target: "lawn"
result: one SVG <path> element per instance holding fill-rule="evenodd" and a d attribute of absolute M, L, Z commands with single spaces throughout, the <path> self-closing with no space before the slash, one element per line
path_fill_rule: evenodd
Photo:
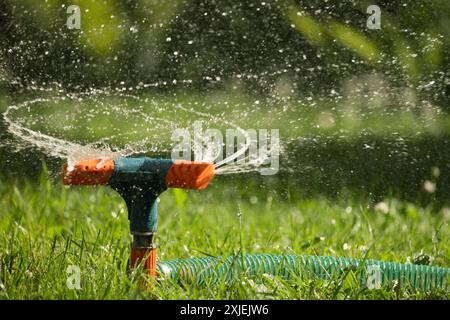
<path fill-rule="evenodd" d="M 129 273 L 127 266 L 131 240 L 124 203 L 115 192 L 106 187 L 65 188 L 57 179 L 50 179 L 44 169 L 38 182 L 6 180 L 0 182 L 0 297 L 4 299 L 79 299 L 261 299 L 369 299 L 374 298 L 393 299 L 450 298 L 444 290 L 421 291 L 396 285 L 371 290 L 358 284 L 351 275 L 338 275 L 327 281 L 314 278 L 285 280 L 280 277 L 259 276 L 254 278 L 242 274 L 233 282 L 218 281 L 214 284 L 199 285 L 163 280 L 153 285 L 153 290 L 142 290 L 139 272 Z M 448 267 L 450 231 L 447 226 L 450 215 L 450 209 L 434 204 L 431 197 L 427 205 L 387 197 L 380 203 L 368 197 L 344 196 L 334 199 L 317 196 L 305 197 L 294 190 L 282 195 L 259 184 L 238 182 L 218 176 L 208 189 L 200 192 L 173 189 L 163 193 L 159 206 L 159 227 L 157 237 L 160 260 L 212 255 L 232 255 L 242 253 L 287 253 L 325 255 L 427 264 Z M 69 265 L 79 266 L 81 273 L 81 290 L 69 289 L 67 283 Z"/>
<path fill-rule="evenodd" d="M 443 115 L 432 120 L 399 108 L 389 113 L 374 109 L 367 114 L 340 114 L 324 106 L 307 106 L 301 102 L 292 102 L 284 112 L 283 105 L 255 104 L 252 98 L 231 99 L 213 96 L 197 97 L 102 97 L 101 103 L 91 97 L 81 103 L 50 98 L 53 103 L 37 103 L 32 109 L 22 108 L 10 114 L 26 127 L 82 143 L 92 142 L 99 137 L 112 135 L 118 146 L 147 137 L 158 137 L 158 141 L 146 139 L 146 143 L 164 148 L 170 147 L 170 132 L 177 127 L 188 127 L 199 118 L 197 114 L 171 108 L 178 104 L 215 116 L 206 125 L 224 130 L 228 125 L 220 121 L 225 109 L 228 120 L 246 129 L 249 122 L 256 128 L 279 128 L 284 149 L 281 155 L 281 171 L 274 177 L 264 177 L 254 173 L 216 177 L 209 188 L 200 192 L 171 189 L 162 195 L 159 205 L 158 257 L 159 261 L 204 256 L 238 256 L 243 253 L 278 253 L 346 257 L 450 267 L 450 255 L 448 222 L 450 217 L 448 184 L 450 180 L 447 160 L 450 154 L 448 116 Z M 58 175 L 62 163 L 33 149 L 34 152 L 0 153 L 2 178 L 0 184 L 0 298 L 9 299 L 250 299 L 395 299 L 450 298 L 445 290 L 420 291 L 394 283 L 379 289 L 370 289 L 360 284 L 354 271 L 337 274 L 326 280 L 315 277 L 297 277 L 287 280 L 277 276 L 238 274 L 232 283 L 219 278 L 213 283 L 198 285 L 166 279 L 152 284 L 152 290 L 143 290 L 141 272 L 129 272 L 128 263 L 131 241 L 125 206 L 121 198 L 107 187 L 66 188 L 61 185 Z M 81 271 L 81 289 L 68 288 L 67 283 L 73 266 Z M 147 121 L 141 114 L 150 114 L 162 121 L 159 125 Z M 6 135 L 5 146 L 10 147 L 22 141 Z M 45 158 L 50 170 L 40 167 L 40 157 Z M 13 101 L 2 101 L 2 111 Z"/>
<path fill-rule="evenodd" d="M 450 114 L 449 5 L 444 1 L 382 1 L 378 6 L 365 2 L 329 0 L 321 4 L 304 1 L 198 1 L 180 0 L 165 3 L 154 1 L 77 1 L 69 7 L 61 1 L 5 1 L 0 2 L 0 223 L 0 299 L 420 299 L 449 299 L 449 287 L 419 290 L 403 281 L 385 281 L 406 272 L 414 284 L 444 282 L 443 272 L 435 267 L 447 268 L 445 281 L 450 281 Z M 280 274 L 251 273 L 246 270 L 199 283 L 170 278 L 160 273 L 157 280 L 146 277 L 141 267 L 130 271 L 129 259 L 132 240 L 124 200 L 108 187 L 64 187 L 59 176 L 64 163 L 88 158 L 134 156 L 171 159 L 183 144 L 179 134 L 182 129 L 192 152 L 196 141 L 204 148 L 194 159 L 213 162 L 218 141 L 227 160 L 233 155 L 255 160 L 250 164 L 215 160 L 218 169 L 210 187 L 201 191 L 170 189 L 160 196 L 157 240 L 159 261 L 200 257 L 230 257 L 256 268 L 247 254 L 265 253 L 301 257 L 305 255 L 358 259 L 358 264 L 336 266 L 340 259 L 317 258 L 328 263 L 296 274 Z M 272 151 L 279 151 L 279 158 L 268 157 L 279 171 L 273 176 L 258 174 L 264 153 L 253 159 L 254 143 L 242 155 L 242 140 L 235 134 L 244 131 L 262 147 L 269 132 Z M 382 261 L 384 287 L 372 288 L 365 281 L 368 258 Z M 434 277 L 416 277 L 416 270 L 431 269 Z M 320 272 L 334 266 L 339 272 L 324 276 Z M 395 269 L 389 261 L 408 264 L 404 269 Z M 202 270 L 184 271 L 182 275 L 203 275 Z M 79 271 L 79 287 L 74 288 L 74 275 Z"/>

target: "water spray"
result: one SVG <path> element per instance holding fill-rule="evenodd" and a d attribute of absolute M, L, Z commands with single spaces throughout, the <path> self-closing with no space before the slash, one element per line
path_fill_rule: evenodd
<path fill-rule="evenodd" d="M 428 290 L 434 288 L 447 289 L 447 284 L 450 277 L 450 269 L 426 265 L 404 264 L 366 259 L 358 259 L 324 256 L 285 254 L 243 254 L 226 257 L 211 257 L 179 259 L 162 262 L 156 262 L 157 251 L 153 240 L 157 225 L 157 197 L 168 188 L 202 189 L 206 188 L 215 175 L 215 167 L 213 163 L 162 159 L 142 158 L 97 159 L 81 161 L 74 164 L 64 166 L 62 178 L 65 185 L 108 185 L 122 196 L 127 206 L 131 233 L 133 237 L 130 261 L 130 267 L 134 268 L 142 263 L 147 274 L 154 278 L 169 278 L 186 281 L 197 284 L 216 283 L 220 278 L 230 282 L 242 273 L 251 276 L 266 274 L 280 276 L 286 279 L 300 277 L 304 279 L 314 277 L 326 280 L 338 276 L 346 275 L 351 271 L 359 272 L 359 284 L 375 289 L 385 284 L 407 285 L 419 289 Z"/>

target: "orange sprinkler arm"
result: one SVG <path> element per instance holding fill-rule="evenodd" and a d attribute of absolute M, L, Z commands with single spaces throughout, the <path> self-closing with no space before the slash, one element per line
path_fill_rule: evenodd
<path fill-rule="evenodd" d="M 69 168 L 68 164 L 65 164 L 63 169 L 62 180 L 64 185 L 104 185 L 108 183 L 114 171 L 115 165 L 114 160 L 110 159 L 105 160 L 97 159 L 92 160 L 88 160 L 79 162 L 74 165 L 73 168 Z"/>

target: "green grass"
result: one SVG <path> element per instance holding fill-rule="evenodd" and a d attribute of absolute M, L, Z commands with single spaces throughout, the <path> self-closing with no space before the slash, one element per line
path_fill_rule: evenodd
<path fill-rule="evenodd" d="M 201 192 L 170 190 L 161 195 L 158 239 L 160 260 L 212 255 L 233 255 L 241 253 L 293 253 L 379 259 L 387 261 L 428 263 L 432 265 L 450 267 L 449 232 L 450 209 L 443 206 L 449 198 L 440 196 L 448 182 L 446 163 L 448 146 L 444 143 L 450 127 L 448 115 L 435 116 L 432 121 L 425 121 L 424 116 L 398 108 L 347 109 L 309 106 L 294 102 L 283 112 L 283 104 L 261 105 L 256 109 L 252 99 L 244 100 L 240 97 L 233 101 L 218 94 L 204 97 L 165 97 L 151 96 L 138 100 L 106 97 L 106 109 L 119 105 L 168 120 L 175 120 L 173 125 L 189 128 L 197 116 L 165 108 L 179 104 L 220 117 L 226 111 L 228 120 L 246 129 L 250 122 L 254 128 L 280 128 L 283 144 L 301 136 L 333 138 L 303 143 L 293 151 L 288 166 L 295 164 L 302 169 L 294 174 L 280 173 L 281 178 L 236 176 L 232 178 L 216 177 L 211 187 Z M 166 280 L 155 284 L 150 292 L 139 287 L 140 271 L 130 273 L 127 266 L 131 241 L 125 207 L 119 196 L 107 187 L 66 189 L 44 172 L 38 182 L 6 180 L 0 181 L 0 298 L 11 299 L 73 299 L 212 299 L 372 299 L 450 298 L 444 291 L 422 292 L 394 286 L 372 291 L 362 287 L 349 275 L 337 276 L 327 281 L 315 279 L 296 279 L 288 281 L 263 275 L 250 279 L 243 275 L 233 283 L 219 282 L 215 285 L 194 286 Z M 91 141 L 118 131 L 128 134 L 114 138 L 118 145 L 148 137 L 150 144 L 159 143 L 164 147 L 170 147 L 170 130 L 164 125 L 153 127 L 138 114 L 130 113 L 125 122 L 120 112 L 108 116 L 109 122 L 105 123 L 103 111 L 94 101 L 79 104 L 68 101 L 40 106 L 30 117 L 26 108 L 16 112 L 16 117 L 39 121 L 28 124 L 30 128 L 81 142 Z M 381 196 L 371 191 L 381 189 L 381 194 L 402 194 L 389 186 L 411 190 L 410 202 L 392 196 L 383 199 L 390 211 L 383 213 L 374 209 Z M 71 265 L 79 266 L 82 273 L 80 291 L 67 288 L 67 268 Z M 429 194 L 423 191 L 423 181 L 431 178 L 429 172 L 433 165 L 442 169 L 435 193 Z M 397 135 L 415 138 L 411 146 L 396 142 Z M 9 173 L 9 156 L 0 154 L 5 168 L 3 174 Z M 225 129 L 220 121 L 213 121 L 210 126 Z M 24 164 L 29 165 L 32 154 L 25 153 Z M 370 153 L 360 146 L 367 144 L 374 150 Z M 92 119 L 82 116 L 93 108 Z M 1 109 L 11 102 L 0 100 Z M 352 140 L 361 136 L 365 139 L 352 144 Z M 16 168 L 22 168 L 22 163 L 15 158 Z M 358 196 L 359 191 L 373 196 Z M 371 140 L 367 137 L 368 132 L 375 137 Z M 66 128 L 68 122 L 76 125 Z M 323 196 L 332 193 L 334 198 Z"/>
<path fill-rule="evenodd" d="M 131 239 L 124 204 L 117 194 L 106 187 L 65 188 L 43 173 L 39 182 L 0 181 L 0 298 L 7 299 L 247 299 L 393 299 L 450 298 L 445 291 L 422 292 L 407 288 L 391 287 L 375 290 L 360 287 L 351 277 L 336 277 L 331 280 L 297 279 L 291 281 L 263 276 L 251 279 L 243 275 L 236 282 L 199 286 L 181 284 L 166 280 L 155 284 L 152 291 L 143 290 L 139 285 L 140 272 L 129 273 L 127 266 Z M 363 258 L 366 253 L 369 258 L 401 262 L 428 261 L 431 265 L 450 266 L 450 232 L 448 228 L 449 210 L 445 208 L 436 208 L 431 199 L 426 207 L 389 197 L 385 201 L 390 211 L 385 214 L 374 209 L 375 204 L 370 199 L 342 198 L 334 201 L 324 198 L 304 198 L 293 192 L 284 198 L 256 186 L 234 185 L 231 180 L 217 176 L 211 187 L 201 192 L 187 192 L 180 190 L 170 190 L 161 195 L 158 236 L 159 256 L 161 260 L 209 255 L 230 255 L 240 253 L 292 253 L 343 256 Z M 78 265 L 82 273 L 80 290 L 69 289 L 66 284 L 68 265 Z"/>

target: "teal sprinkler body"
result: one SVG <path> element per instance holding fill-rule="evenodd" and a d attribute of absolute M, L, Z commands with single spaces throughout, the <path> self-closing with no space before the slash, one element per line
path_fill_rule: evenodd
<path fill-rule="evenodd" d="M 120 194 L 126 203 L 128 211 L 128 216 L 130 223 L 130 229 L 133 235 L 139 235 L 151 234 L 156 231 L 157 223 L 157 200 L 159 195 L 167 189 L 165 179 L 170 168 L 173 164 L 172 160 L 141 158 L 122 158 L 115 161 L 115 168 L 110 180 L 109 185 Z"/>
<path fill-rule="evenodd" d="M 153 242 L 154 235 L 157 228 L 157 217 L 158 219 L 157 206 L 158 196 L 167 189 L 165 179 L 170 168 L 173 164 L 172 160 L 141 158 L 122 158 L 115 161 L 114 171 L 108 184 L 121 195 L 127 206 L 128 214 L 128 218 L 130 222 L 130 231 L 133 236 L 132 252 L 130 264 L 134 266 L 144 258 L 142 255 L 149 254 L 150 260 L 146 266 L 148 267 L 150 274 L 154 273 L 156 261 L 153 262 L 153 255 L 156 259 L 156 247 Z"/>
<path fill-rule="evenodd" d="M 133 242 L 130 261 L 131 267 L 134 267 L 143 261 L 146 272 L 153 277 L 160 275 L 172 278 L 186 280 L 199 284 L 207 282 L 213 283 L 222 278 L 228 281 L 235 279 L 237 274 L 244 273 L 251 276 L 262 274 L 273 274 L 289 279 L 296 277 L 317 277 L 323 279 L 329 279 L 349 270 L 359 271 L 361 285 L 370 285 L 370 279 L 378 279 L 379 283 L 371 283 L 376 286 L 395 282 L 422 289 L 440 288 L 445 289 L 450 277 L 450 269 L 438 267 L 370 260 L 362 260 L 347 258 L 320 256 L 268 254 L 255 254 L 224 257 L 212 257 L 181 259 L 156 263 L 156 250 L 153 241 L 157 225 L 157 200 L 159 195 L 170 187 L 196 189 L 205 189 L 214 176 L 214 165 L 210 163 L 153 159 L 144 157 L 142 158 L 122 158 L 115 160 L 104 160 L 98 159 L 79 162 L 72 169 L 65 165 L 63 175 L 63 183 L 67 185 L 89 185 L 108 184 L 124 198 L 128 209 L 128 215 Z"/>

